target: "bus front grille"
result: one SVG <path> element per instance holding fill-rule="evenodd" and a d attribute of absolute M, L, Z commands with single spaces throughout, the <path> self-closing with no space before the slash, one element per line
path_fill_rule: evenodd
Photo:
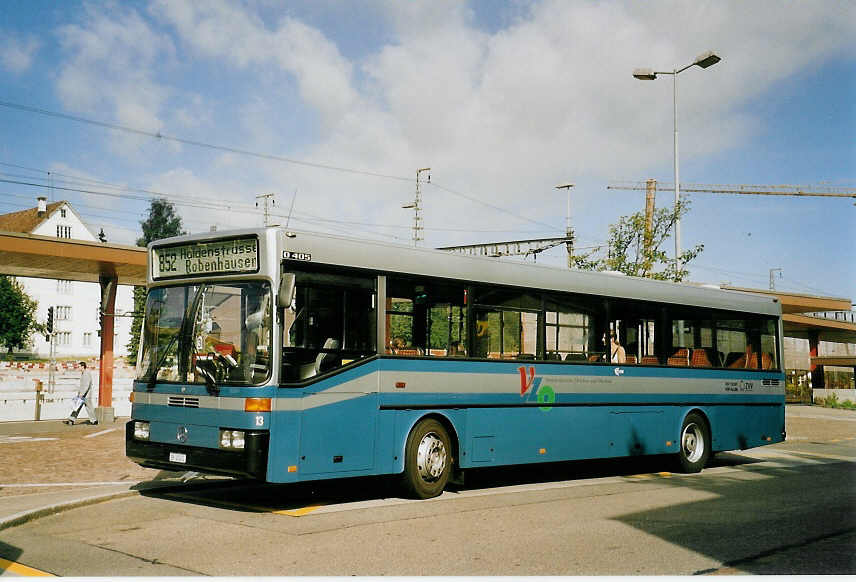
<path fill-rule="evenodd" d="M 168 401 L 168 405 L 171 406 L 193 408 L 199 408 L 199 398 L 197 397 L 173 396 L 169 396 Z"/>

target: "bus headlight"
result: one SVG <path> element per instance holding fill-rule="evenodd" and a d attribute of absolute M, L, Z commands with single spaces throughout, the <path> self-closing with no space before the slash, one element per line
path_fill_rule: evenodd
<path fill-rule="evenodd" d="M 229 449 L 244 449 L 245 445 L 245 435 L 244 431 L 227 429 L 220 429 L 220 448 Z"/>
<path fill-rule="evenodd" d="M 135 421 L 134 426 L 134 437 L 139 440 L 149 440 L 150 432 L 150 423 L 142 421 Z"/>

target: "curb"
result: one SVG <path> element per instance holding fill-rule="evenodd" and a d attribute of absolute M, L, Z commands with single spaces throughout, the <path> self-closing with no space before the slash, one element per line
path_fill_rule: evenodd
<path fill-rule="evenodd" d="M 135 489 L 129 489 L 121 491 L 108 492 L 87 497 L 60 502 L 45 506 L 26 510 L 4 517 L 0 517 L 0 531 L 21 525 L 37 519 L 70 510 L 116 499 L 131 497 L 151 492 L 167 492 L 171 490 L 204 489 L 204 488 L 222 486 L 227 480 L 221 481 L 211 481 L 207 483 L 167 483 L 160 485 L 150 485 Z M 138 486 L 142 483 L 129 483 L 130 487 Z"/>
<path fill-rule="evenodd" d="M 64 511 L 86 506 L 114 499 L 128 497 L 140 494 L 140 490 L 128 490 L 124 491 L 108 493 L 99 495 L 57 503 L 43 507 L 26 510 L 6 517 L 0 517 L 0 531 L 26 523 L 47 516 L 56 514 Z"/>

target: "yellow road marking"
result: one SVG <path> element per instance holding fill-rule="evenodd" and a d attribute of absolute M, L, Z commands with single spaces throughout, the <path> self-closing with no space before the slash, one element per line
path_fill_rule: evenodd
<path fill-rule="evenodd" d="M 286 515 L 294 517 L 300 517 L 319 509 L 325 505 L 322 503 L 301 508 L 277 510 L 272 510 L 271 508 L 222 500 L 213 500 L 195 496 L 185 493 L 169 493 L 165 496 L 193 501 L 206 501 L 210 504 L 230 508 L 257 511 L 263 513 L 271 513 L 279 515 Z"/>
<path fill-rule="evenodd" d="M 656 472 L 658 473 L 641 474 L 637 474 L 628 476 L 628 478 L 635 479 L 651 479 L 655 477 L 670 477 L 672 474 L 669 472 Z"/>
<path fill-rule="evenodd" d="M 288 515 L 294 517 L 300 517 L 317 510 L 324 506 L 324 504 L 315 504 L 317 505 L 308 506 L 301 508 L 290 510 L 283 510 L 275 511 L 272 513 L 283 515 Z"/>
<path fill-rule="evenodd" d="M 54 577 L 54 575 L 28 566 L 0 558 L 0 572 L 5 571 L 21 576 L 29 576 L 33 577 L 37 576 L 50 577 Z"/>

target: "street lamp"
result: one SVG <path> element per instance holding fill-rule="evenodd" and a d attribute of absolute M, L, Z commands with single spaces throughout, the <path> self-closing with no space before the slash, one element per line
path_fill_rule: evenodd
<path fill-rule="evenodd" d="M 673 82 L 674 148 L 674 194 L 676 214 L 675 221 L 675 268 L 676 278 L 680 267 L 680 219 L 677 213 L 680 192 L 679 187 L 679 159 L 677 113 L 677 75 L 692 66 L 698 66 L 702 68 L 707 68 L 719 62 L 722 58 L 712 51 L 708 51 L 700 55 L 691 63 L 681 68 L 670 71 L 655 71 L 651 69 L 634 69 L 633 76 L 639 80 L 655 80 L 658 75 L 673 75 Z"/>
<path fill-rule="evenodd" d="M 572 268 L 573 244 L 573 235 L 571 227 L 571 200 L 570 189 L 576 185 L 568 182 L 556 185 L 555 189 L 565 189 L 567 193 L 567 204 L 566 227 L 566 236 L 567 240 L 566 244 L 566 248 L 568 256 L 568 269 Z"/>

